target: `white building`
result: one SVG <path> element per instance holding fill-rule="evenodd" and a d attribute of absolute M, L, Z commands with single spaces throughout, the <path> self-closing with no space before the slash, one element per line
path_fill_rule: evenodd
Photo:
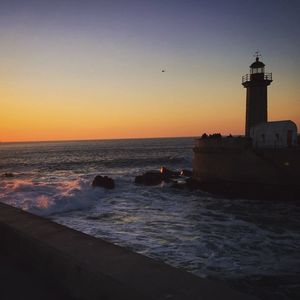
<path fill-rule="evenodd" d="M 255 126 L 250 129 L 250 136 L 252 139 L 254 148 L 283 148 L 292 147 L 297 145 L 297 127 L 295 123 L 289 120 L 282 121 L 278 121 L 261 123 Z"/>

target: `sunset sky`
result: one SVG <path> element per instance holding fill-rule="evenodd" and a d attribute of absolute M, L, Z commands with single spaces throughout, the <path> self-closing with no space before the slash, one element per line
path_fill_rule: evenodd
<path fill-rule="evenodd" d="M 272 72 L 274 81 L 269 88 L 269 120 L 288 119 L 295 121 L 300 132 L 300 0 L 203 1 L 199 0 L 110 0 L 103 1 L 79 0 L 24 1 L 0 0 L 0 141 L 92 139 L 144 137 L 197 136 L 205 132 L 216 132 L 238 134 L 244 134 L 245 104 L 245 90 L 241 84 L 241 77 L 248 72 L 255 51 L 259 49 L 268 72 Z"/>

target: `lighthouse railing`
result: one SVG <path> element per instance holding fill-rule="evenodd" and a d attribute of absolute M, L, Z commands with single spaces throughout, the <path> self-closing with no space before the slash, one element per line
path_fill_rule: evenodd
<path fill-rule="evenodd" d="M 264 76 L 264 80 L 268 80 L 272 81 L 272 73 L 265 73 Z"/>
<path fill-rule="evenodd" d="M 242 83 L 248 82 L 252 80 L 252 76 L 251 75 L 253 74 L 247 74 L 243 76 L 242 77 Z M 272 73 L 264 73 L 264 80 L 272 81 Z"/>

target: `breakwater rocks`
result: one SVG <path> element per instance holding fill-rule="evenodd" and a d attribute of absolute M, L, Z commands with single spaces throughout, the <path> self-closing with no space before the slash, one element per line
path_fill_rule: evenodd
<path fill-rule="evenodd" d="M 177 188 L 192 187 L 192 183 L 193 181 L 191 177 L 190 176 L 192 175 L 192 171 L 186 170 L 178 171 L 174 171 L 169 169 L 165 167 L 161 167 L 160 171 L 149 171 L 135 177 L 135 183 L 137 184 L 149 186 L 153 186 L 158 185 L 164 182 L 166 183 L 170 183 L 172 187 Z"/>
<path fill-rule="evenodd" d="M 174 171 L 161 166 L 160 171 L 156 170 L 152 171 L 148 171 L 135 177 L 134 182 L 135 184 L 143 186 L 157 186 L 163 184 L 170 188 L 183 190 L 185 189 L 190 191 L 199 190 L 210 194 L 217 198 L 224 197 L 231 199 L 241 198 L 246 199 L 264 200 L 295 201 L 299 201 L 300 193 L 300 187 L 296 186 L 289 186 L 281 184 L 273 185 L 275 184 L 258 184 L 243 182 L 221 181 L 201 181 L 192 177 L 193 173 L 190 170 Z M 92 182 L 92 187 L 101 187 L 107 189 L 115 189 L 115 182 L 113 179 L 106 176 L 97 175 Z"/>
<path fill-rule="evenodd" d="M 165 179 L 163 175 L 160 172 L 156 171 L 149 171 L 141 175 L 136 176 L 135 178 L 135 182 L 136 184 L 149 185 L 158 185 L 162 183 Z"/>
<path fill-rule="evenodd" d="M 173 171 L 164 167 L 161 167 L 160 171 L 149 171 L 135 177 L 135 182 L 136 184 L 149 185 L 158 185 L 162 183 L 163 182 L 169 182 L 174 179 L 179 177 L 180 176 L 180 172 Z"/>
<path fill-rule="evenodd" d="M 95 187 L 102 187 L 106 189 L 114 189 L 115 185 L 115 183 L 113 179 L 109 177 L 105 176 L 97 175 L 94 179 L 92 183 L 92 186 Z"/>
<path fill-rule="evenodd" d="M 198 182 L 192 179 L 192 171 L 186 169 L 179 171 L 174 171 L 169 169 L 165 167 L 161 167 L 160 171 L 154 170 L 156 171 L 148 171 L 142 174 L 135 177 L 134 183 L 136 184 L 148 186 L 154 186 L 159 185 L 164 182 L 165 183 L 169 183 L 171 188 L 177 188 L 181 189 L 186 188 L 194 189 L 199 188 Z M 92 187 L 101 187 L 107 189 L 115 189 L 115 181 L 111 178 L 107 176 L 97 175 L 92 182 Z"/>

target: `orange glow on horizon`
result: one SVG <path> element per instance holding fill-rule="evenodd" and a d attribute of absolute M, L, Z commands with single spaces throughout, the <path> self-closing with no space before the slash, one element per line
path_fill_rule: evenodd
<path fill-rule="evenodd" d="M 115 70 L 117 74 L 100 72 L 86 80 L 80 72 L 75 74 L 64 71 L 61 75 L 51 64 L 45 64 L 39 72 L 32 71 L 29 75 L 25 74 L 0 74 L 2 81 L 0 92 L 0 138 L 0 142 L 25 141 L 74 140 L 163 137 L 198 136 L 207 133 L 215 133 L 239 135 L 244 134 L 245 118 L 245 90 L 240 83 L 240 70 L 238 69 L 228 76 L 228 68 L 221 69 L 217 74 L 203 73 L 201 69 L 188 70 L 179 68 L 163 73 L 145 62 L 144 67 L 146 71 L 139 69 L 127 73 L 119 69 Z M 300 130 L 300 108 L 297 87 L 293 81 L 289 81 L 285 78 L 278 78 L 278 83 L 283 82 L 284 86 L 276 84 L 270 86 L 268 99 L 269 120 L 282 120 L 289 119 L 294 121 Z"/>
<path fill-rule="evenodd" d="M 197 101 L 197 97 L 192 97 L 188 103 L 179 99 L 173 102 L 166 100 L 156 101 L 148 106 L 146 101 L 137 104 L 129 99 L 124 101 L 125 105 L 117 101 L 96 103 L 88 100 L 84 103 L 64 101 L 44 104 L 34 100 L 28 101 L 21 101 L 15 95 L 6 97 L 7 101 L 1 103 L 3 109 L 0 113 L 1 122 L 0 129 L 0 142 L 25 141 L 74 140 L 105 139 L 135 138 L 198 136 L 205 132 L 210 133 L 219 132 L 223 134 L 244 134 L 244 101 L 239 99 L 224 101 L 214 101 L 210 99 L 205 101 Z M 293 104 L 284 105 L 281 101 L 270 101 L 269 106 L 269 120 L 292 119 L 300 128 L 299 109 L 291 110 L 289 106 Z"/>

